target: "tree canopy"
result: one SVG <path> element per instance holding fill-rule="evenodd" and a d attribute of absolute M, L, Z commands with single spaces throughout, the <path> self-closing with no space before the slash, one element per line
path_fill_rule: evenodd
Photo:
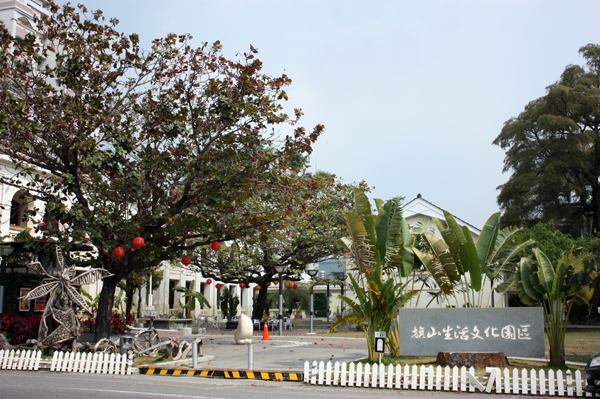
<path fill-rule="evenodd" d="M 127 36 L 116 30 L 117 20 L 106 21 L 101 11 L 89 12 L 84 6 L 60 8 L 51 2 L 52 15 L 34 20 L 39 34 L 15 39 L 1 26 L 0 57 L 0 153 L 14 161 L 18 174 L 1 176 L 2 182 L 25 190 L 29 196 L 45 201 L 45 215 L 34 209 L 29 215 L 46 240 L 57 241 L 69 258 L 70 246 L 83 242 L 92 243 L 98 253 L 86 264 L 106 269 L 115 275 L 104 280 L 98 311 L 96 339 L 110 333 L 110 312 L 117 282 L 133 271 L 155 266 L 162 261 L 179 259 L 185 252 L 213 242 L 266 234 L 282 227 L 291 215 L 305 212 L 302 193 L 310 189 L 295 173 L 287 173 L 296 154 L 308 154 L 323 128 L 319 124 L 310 133 L 295 125 L 302 112 L 296 109 L 294 118 L 283 112 L 281 102 L 288 99 L 284 88 L 292 82 L 286 75 L 275 77 L 264 75 L 254 47 L 230 61 L 222 55 L 220 42 L 192 47 L 191 35 L 171 35 L 154 41 L 148 52 L 140 48 L 137 34 Z M 287 205 L 262 211 L 257 205 L 256 193 Z M 146 244 L 138 248 L 131 245 L 134 237 L 142 237 Z M 112 254 L 116 247 L 125 249 L 122 258 Z"/>
<path fill-rule="evenodd" d="M 548 86 L 546 95 L 530 102 L 518 117 L 509 119 L 493 143 L 505 150 L 504 171 L 512 173 L 509 180 L 499 187 L 498 203 L 503 211 L 503 225 L 531 226 L 539 221 L 553 220 L 562 231 L 578 235 L 582 232 L 595 233 L 600 232 L 600 45 L 589 44 L 578 50 L 586 62 L 586 66 L 568 65 L 557 83 Z"/>
<path fill-rule="evenodd" d="M 278 281 L 279 277 L 274 268 L 278 265 L 288 266 L 285 279 L 300 280 L 300 273 L 310 264 L 344 255 L 344 248 L 337 242 L 345 229 L 344 211 L 351 208 L 353 186 L 341 183 L 334 175 L 324 172 L 318 172 L 314 174 L 305 174 L 301 178 L 307 186 L 312 187 L 312 191 L 306 193 L 305 197 L 306 211 L 290 216 L 288 227 L 272 232 L 264 239 L 249 237 L 234 241 L 217 252 L 207 250 L 203 247 L 198 249 L 193 257 L 192 269 L 202 272 L 203 276 L 227 283 L 256 283 L 260 288 L 253 312 L 253 318 L 260 319 L 263 313 L 266 302 L 268 285 L 273 282 Z M 286 205 L 273 201 L 261 201 L 261 207 L 266 209 Z M 360 186 L 366 189 L 365 184 L 361 182 Z"/>

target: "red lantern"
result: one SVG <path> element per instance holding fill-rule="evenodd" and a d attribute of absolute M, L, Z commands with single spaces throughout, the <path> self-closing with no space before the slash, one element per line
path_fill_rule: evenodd
<path fill-rule="evenodd" d="M 184 257 L 183 257 L 181 261 L 183 265 L 187 265 L 186 266 L 191 264 L 191 258 L 187 256 L 186 256 Z"/>
<path fill-rule="evenodd" d="M 213 280 L 209 279 L 205 281 L 207 282 L 206 283 L 210 285 L 212 282 L 212 281 Z"/>
<path fill-rule="evenodd" d="M 293 289 L 297 289 L 298 287 L 297 283 L 296 285 L 295 283 L 293 286 Z"/>
<path fill-rule="evenodd" d="M 274 284 L 277 285 L 279 285 L 277 284 L 279 283 L 277 279 L 275 282 L 274 280 Z"/>
<path fill-rule="evenodd" d="M 217 283 L 216 286 L 217 289 L 220 289 L 222 286 L 222 284 Z"/>
<path fill-rule="evenodd" d="M 255 290 L 259 291 L 261 288 L 260 286 L 255 286 Z"/>
<path fill-rule="evenodd" d="M 267 287 L 270 287 L 271 286 L 271 282 L 268 282 L 267 285 Z"/>
<path fill-rule="evenodd" d="M 113 250 L 113 255 L 118 258 L 120 258 L 124 256 L 125 255 L 125 251 L 122 247 L 118 247 Z"/>
<path fill-rule="evenodd" d="M 211 248 L 216 251 L 218 251 L 221 247 L 220 243 L 216 241 L 211 244 Z"/>
<path fill-rule="evenodd" d="M 242 289 L 246 287 L 245 283 L 240 283 L 240 285 L 239 285 Z"/>
<path fill-rule="evenodd" d="M 138 248 L 143 246 L 145 243 L 144 239 L 141 237 L 137 237 L 133 239 L 133 245 Z"/>

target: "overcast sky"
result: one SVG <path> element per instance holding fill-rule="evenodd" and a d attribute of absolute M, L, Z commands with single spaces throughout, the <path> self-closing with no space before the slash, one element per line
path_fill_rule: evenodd
<path fill-rule="evenodd" d="M 300 123 L 308 129 L 319 123 L 325 125 L 325 132 L 314 145 L 311 166 L 342 176 L 344 182 L 365 181 L 375 188 L 369 197 L 386 199 L 402 195 L 408 202 L 420 193 L 425 199 L 480 228 L 491 214 L 498 211 L 496 187 L 509 179 L 502 171 L 504 152 L 492 144 L 506 120 L 519 114 L 527 103 L 543 95 L 547 86 L 555 82 L 567 65 L 584 63 L 577 50 L 588 43 L 600 43 L 600 0 L 551 1 L 547 0 L 453 1 L 304 1 L 80 0 L 89 8 L 103 10 L 106 16 L 120 19 L 119 29 L 127 33 L 137 32 L 147 48 L 152 39 L 171 33 L 192 33 L 195 43 L 221 41 L 228 57 L 248 50 L 250 44 L 257 48 L 266 73 L 276 76 L 285 73 L 294 81 L 289 89 L 288 109 L 302 108 L 305 115 Z"/>

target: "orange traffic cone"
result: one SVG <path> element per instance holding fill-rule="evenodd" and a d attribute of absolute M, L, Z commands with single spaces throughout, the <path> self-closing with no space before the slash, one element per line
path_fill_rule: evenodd
<path fill-rule="evenodd" d="M 270 336 L 268 327 L 267 322 L 265 322 L 263 330 L 263 340 L 270 340 Z"/>

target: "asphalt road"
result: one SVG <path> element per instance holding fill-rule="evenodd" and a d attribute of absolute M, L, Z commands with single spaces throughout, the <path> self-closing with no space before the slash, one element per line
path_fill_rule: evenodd
<path fill-rule="evenodd" d="M 321 398 L 325 399 L 342 398 L 368 399 L 373 398 L 457 398 L 466 397 L 471 399 L 490 398 L 489 394 L 471 393 L 467 394 L 388 390 L 363 388 L 317 387 L 298 382 L 281 382 L 246 380 L 231 380 L 188 377 L 148 376 L 143 375 L 119 376 L 47 372 L 0 371 L 0 399 L 42 398 L 47 399 L 81 398 L 116 399 L 176 398 L 215 399 L 279 399 L 292 397 L 298 399 Z M 509 395 L 494 395 L 495 399 L 514 397 Z"/>

